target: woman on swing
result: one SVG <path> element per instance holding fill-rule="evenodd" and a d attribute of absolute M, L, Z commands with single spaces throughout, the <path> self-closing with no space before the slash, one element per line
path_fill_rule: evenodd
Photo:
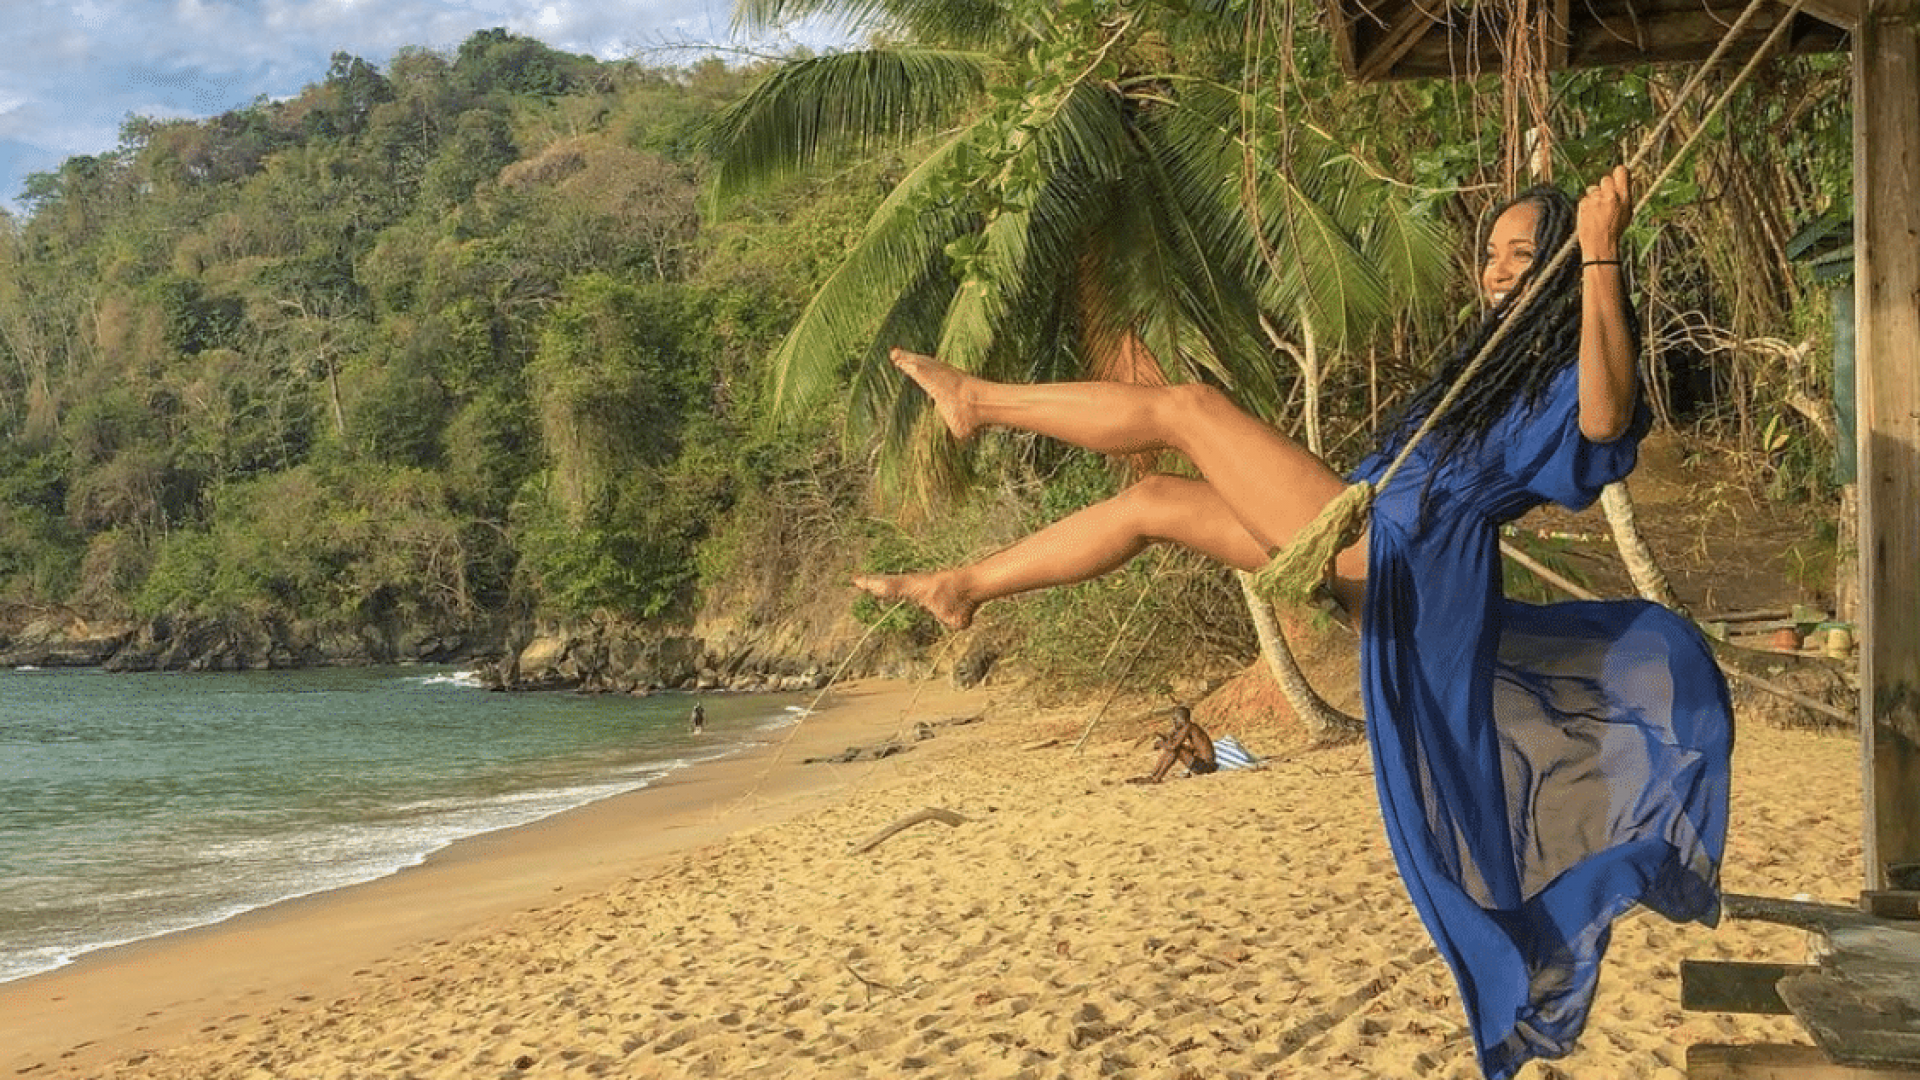
<path fill-rule="evenodd" d="M 1717 921 L 1732 721 L 1724 680 L 1697 632 L 1679 615 L 1641 601 L 1523 605 L 1502 596 L 1498 527 L 1548 500 L 1579 510 L 1631 470 L 1650 416 L 1639 398 L 1636 337 L 1619 252 L 1632 205 L 1626 168 L 1615 168 L 1574 203 L 1555 189 L 1532 189 L 1498 211 L 1486 235 L 1480 285 L 1488 314 L 1354 474 L 1376 480 L 1505 318 L 1518 320 L 1394 480 L 1376 493 L 1364 538 L 1336 556 L 1327 586 L 1360 627 L 1365 712 L 1387 832 L 1413 900 L 1456 976 L 1484 1072 L 1499 1080 L 1533 1058 L 1566 1055 L 1584 1024 L 1612 920 L 1638 902 L 1675 920 Z M 980 604 L 1024 591 L 1089 579 L 1117 568 L 1154 542 L 1176 542 L 1244 571 L 1259 569 L 1346 486 L 1329 465 L 1206 386 L 993 383 L 896 348 L 893 362 L 927 392 L 956 439 L 993 425 L 1031 431 L 1107 455 L 1169 449 L 1185 454 L 1205 479 L 1153 476 L 972 565 L 924 573 L 855 578 L 872 595 L 913 600 L 950 628 L 967 627 Z M 1572 233 L 1579 247 L 1521 312 L 1513 302 Z"/>

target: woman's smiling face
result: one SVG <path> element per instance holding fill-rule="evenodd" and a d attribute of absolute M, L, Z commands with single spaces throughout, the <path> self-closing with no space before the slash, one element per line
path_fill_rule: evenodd
<path fill-rule="evenodd" d="M 1531 268 L 1536 257 L 1536 237 L 1540 216 L 1540 205 L 1530 200 L 1517 203 L 1505 210 L 1495 222 L 1488 236 L 1481 282 L 1484 298 L 1489 307 L 1496 307 L 1512 293 L 1522 275 Z"/>

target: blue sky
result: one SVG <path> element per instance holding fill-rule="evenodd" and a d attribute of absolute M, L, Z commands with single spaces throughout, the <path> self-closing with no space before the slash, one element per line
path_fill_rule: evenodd
<path fill-rule="evenodd" d="M 688 64 L 699 54 L 667 47 L 704 44 L 745 44 L 732 35 L 732 0 L 8 0 L 0 22 L 0 205 L 14 202 L 28 173 L 54 170 L 69 156 L 112 151 L 123 120 L 133 114 L 164 118 L 203 118 L 245 105 L 260 97 L 283 98 L 324 77 L 333 52 L 346 51 L 381 66 L 403 45 L 450 50 L 475 31 L 500 26 L 561 49 L 608 59 L 633 56 L 663 64 Z M 757 46 L 832 44 L 831 32 L 801 28 Z"/>

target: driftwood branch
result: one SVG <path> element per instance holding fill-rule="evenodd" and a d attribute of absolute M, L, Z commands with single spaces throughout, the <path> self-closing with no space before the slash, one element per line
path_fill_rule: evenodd
<path fill-rule="evenodd" d="M 1740 662 L 1730 651 L 1733 647 L 1709 638 L 1709 643 L 1726 674 L 1753 687 L 1803 708 L 1820 714 L 1845 726 L 1853 726 L 1857 720 L 1854 714 L 1782 686 L 1739 666 Z"/>
<path fill-rule="evenodd" d="M 852 965 L 843 961 L 843 968 L 859 982 L 865 989 L 868 1003 L 872 1002 L 874 990 L 878 989 L 897 996 L 903 993 L 903 988 L 884 983 L 868 978 L 852 967 Z"/>
<path fill-rule="evenodd" d="M 1581 600 L 1598 600 L 1597 595 L 1552 570 L 1505 540 L 1501 540 L 1498 545 L 1502 554 L 1543 581 Z"/>
<path fill-rule="evenodd" d="M 929 807 L 907 815 L 887 826 L 854 848 L 852 854 L 863 854 L 873 849 L 899 832 L 925 821 L 934 820 L 956 827 L 972 820 L 950 810 Z"/>

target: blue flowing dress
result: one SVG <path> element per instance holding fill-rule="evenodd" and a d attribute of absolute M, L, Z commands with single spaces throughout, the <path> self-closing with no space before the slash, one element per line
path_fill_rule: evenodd
<path fill-rule="evenodd" d="M 1628 433 L 1612 443 L 1593 443 L 1578 430 L 1577 365 L 1569 364 L 1537 402 L 1515 404 L 1480 444 L 1435 462 L 1428 439 L 1373 503 L 1360 665 L 1365 709 L 1385 827 L 1410 896 L 1455 976 L 1484 1071 L 1493 1080 L 1511 1077 L 1528 1059 L 1568 1054 L 1585 1023 L 1613 920 L 1638 903 L 1676 921 L 1718 922 L 1718 869 L 1724 849 L 1732 731 L 1726 683 L 1703 639 L 1689 622 L 1661 606 L 1637 600 L 1529 605 L 1504 597 L 1498 528 L 1547 500 L 1580 510 L 1632 469 L 1649 417 L 1643 402 Z M 1377 479 L 1390 457 L 1384 450 L 1359 466 L 1354 476 Z"/>

